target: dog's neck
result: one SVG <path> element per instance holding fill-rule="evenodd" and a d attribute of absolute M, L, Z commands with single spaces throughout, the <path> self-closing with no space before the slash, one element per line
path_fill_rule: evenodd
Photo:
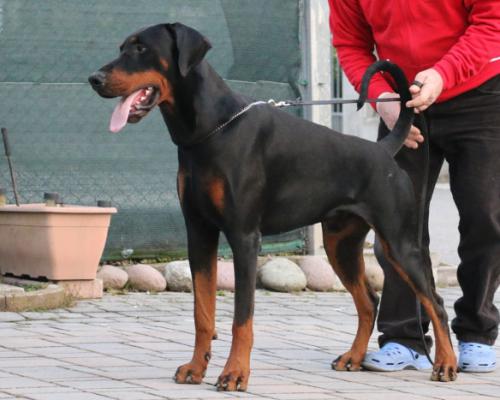
<path fill-rule="evenodd" d="M 189 147 L 202 142 L 211 135 L 214 130 L 228 120 L 245 106 L 244 100 L 233 92 L 229 88 L 223 80 L 205 60 L 198 65 L 180 83 L 172 88 L 174 101 L 172 105 L 165 103 L 159 105 L 162 115 L 166 123 L 173 142 L 178 146 Z"/>

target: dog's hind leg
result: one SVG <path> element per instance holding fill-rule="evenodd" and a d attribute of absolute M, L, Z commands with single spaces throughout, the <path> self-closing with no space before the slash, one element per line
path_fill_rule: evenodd
<path fill-rule="evenodd" d="M 217 381 L 217 389 L 227 391 L 246 391 L 250 372 L 250 355 L 253 344 L 253 318 L 256 278 L 257 258 L 260 245 L 260 233 L 256 232 L 245 234 L 239 232 L 235 234 L 225 233 L 233 251 L 235 276 L 235 299 L 234 316 L 232 330 L 232 343 L 229 357 L 222 372 Z"/>
<path fill-rule="evenodd" d="M 215 333 L 216 276 L 217 272 L 217 251 L 219 234 L 218 230 L 199 221 L 195 222 L 186 219 L 188 238 L 188 246 L 189 260 L 193 282 L 194 300 L 194 316 L 196 333 L 195 340 L 195 346 L 192 359 L 189 363 L 180 366 L 177 370 L 174 378 L 177 383 L 187 383 L 198 384 L 202 382 L 209 361 L 211 357 L 211 342 Z"/>
<path fill-rule="evenodd" d="M 414 244 L 416 240 L 406 234 L 406 230 L 402 229 L 397 234 L 389 237 L 378 231 L 379 247 L 375 251 L 382 252 L 402 279 L 407 283 L 414 292 L 430 318 L 433 325 L 436 345 L 436 355 L 431 380 L 436 381 L 452 381 L 456 379 L 457 363 L 455 355 L 452 348 L 446 314 L 441 297 L 436 293 L 431 267 L 424 256 L 421 248 Z"/>
<path fill-rule="evenodd" d="M 351 294 L 354 300 L 358 315 L 358 327 L 355 339 L 350 350 L 332 362 L 332 368 L 339 371 L 357 371 L 361 369 L 361 363 L 367 350 L 368 342 L 372 332 L 376 315 L 378 300 L 376 293 L 370 288 L 365 275 L 365 268 L 363 256 L 363 248 L 365 237 L 371 227 L 360 217 L 349 213 L 342 213 L 322 223 L 324 246 L 332 266 L 346 288 Z"/>

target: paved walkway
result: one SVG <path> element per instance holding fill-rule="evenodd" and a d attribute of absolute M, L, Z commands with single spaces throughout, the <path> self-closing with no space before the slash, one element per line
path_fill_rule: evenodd
<path fill-rule="evenodd" d="M 484 375 L 460 374 L 457 383 L 446 384 L 429 382 L 429 372 L 407 371 L 389 374 L 361 372 L 353 373 L 331 371 L 330 362 L 350 345 L 355 331 L 356 317 L 350 297 L 342 293 L 318 293 L 282 294 L 258 290 L 255 323 L 256 340 L 253 355 L 253 370 L 248 393 L 218 393 L 213 386 L 229 351 L 233 294 L 218 297 L 217 322 L 219 340 L 214 341 L 213 357 L 204 385 L 176 385 L 171 378 L 177 366 L 190 359 L 193 341 L 192 295 L 166 292 L 158 295 L 132 294 L 121 296 L 107 295 L 100 301 L 81 301 L 74 308 L 49 312 L 25 313 L 0 313 L 0 399 L 65 400 L 95 400 L 218 399 L 237 398 L 282 399 L 336 399 L 405 400 L 428 399 L 466 400 L 496 398 L 500 397 L 500 371 Z M 449 307 L 458 293 L 458 289 L 444 289 L 443 293 Z M 373 338 L 371 348 L 376 348 Z M 500 347 L 496 348 L 500 359 Z"/>

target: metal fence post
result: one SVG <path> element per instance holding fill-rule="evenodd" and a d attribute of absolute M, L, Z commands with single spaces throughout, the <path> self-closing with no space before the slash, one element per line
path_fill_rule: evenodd
<path fill-rule="evenodd" d="M 331 36 L 329 26 L 329 9 L 327 0 L 304 0 L 303 17 L 303 57 L 304 63 L 303 68 L 305 81 L 308 83 L 304 94 L 304 98 L 315 100 L 331 99 L 332 95 L 332 81 Z M 331 106 L 316 106 L 314 107 L 307 107 L 304 111 L 304 117 L 316 123 L 330 127 L 332 126 L 332 111 Z M 306 244 L 308 254 L 316 254 L 321 250 L 323 245 L 320 224 L 308 227 L 307 232 Z"/>

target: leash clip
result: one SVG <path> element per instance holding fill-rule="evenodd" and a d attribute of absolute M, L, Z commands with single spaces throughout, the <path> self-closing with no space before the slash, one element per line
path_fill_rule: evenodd
<path fill-rule="evenodd" d="M 278 102 L 273 99 L 270 99 L 266 102 L 270 105 L 274 107 L 280 108 L 284 107 L 291 106 L 291 103 L 286 101 L 278 101 Z"/>

